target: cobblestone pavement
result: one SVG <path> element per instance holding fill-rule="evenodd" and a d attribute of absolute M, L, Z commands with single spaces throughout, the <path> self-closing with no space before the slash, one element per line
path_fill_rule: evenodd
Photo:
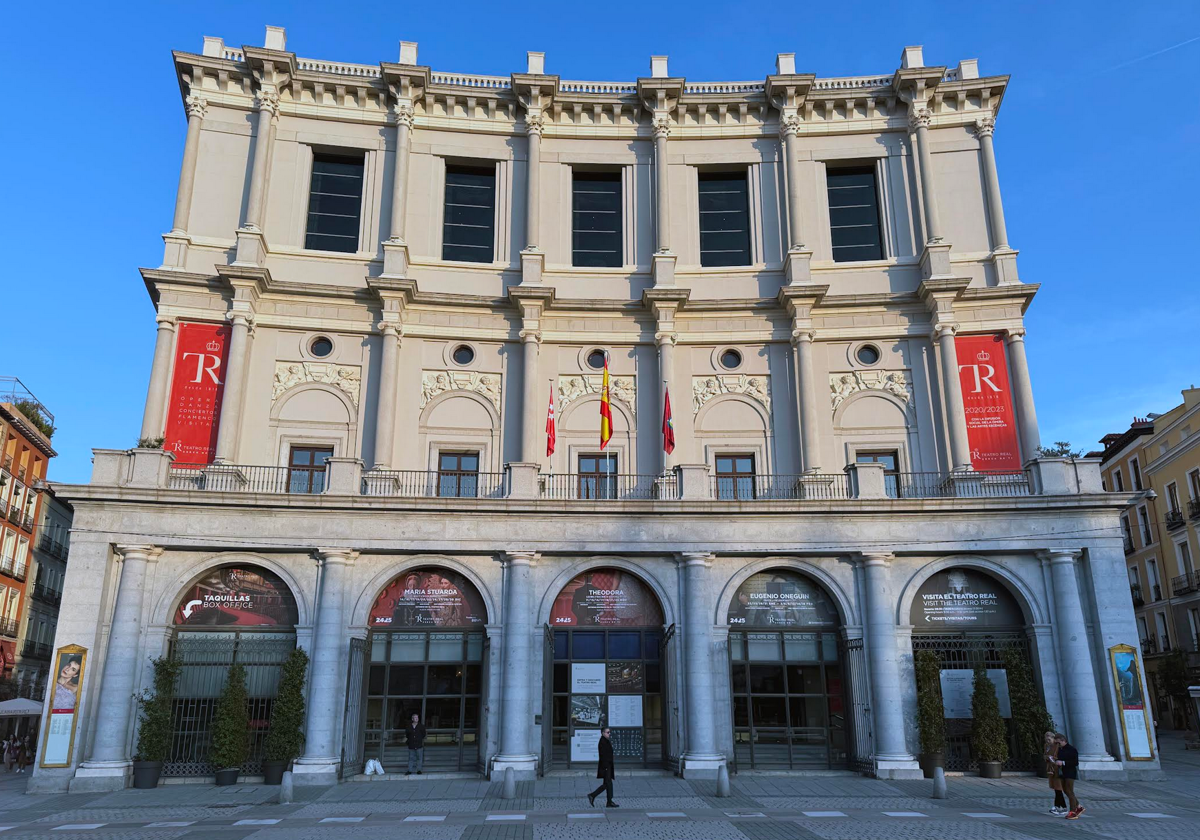
<path fill-rule="evenodd" d="M 1079 783 L 1078 792 L 1088 811 L 1072 822 L 1045 813 L 1053 800 L 1043 780 L 1023 775 L 994 781 L 965 776 L 950 776 L 948 800 L 931 800 L 932 783 L 925 781 L 879 781 L 848 774 L 811 776 L 742 774 L 734 778 L 730 798 L 716 798 L 715 783 L 651 776 L 619 777 L 615 785 L 620 809 L 589 808 L 586 795 L 597 783 L 587 776 L 555 776 L 518 785 L 516 799 L 503 800 L 501 783 L 465 779 L 350 782 L 331 789 L 300 789 L 293 804 L 278 804 L 278 788 L 250 785 L 219 789 L 210 785 L 170 785 L 151 791 L 129 790 L 105 794 L 25 795 L 26 777 L 0 773 L 0 837 L 105 840 L 373 840 L 392 837 L 419 840 L 838 840 L 1194 840 L 1200 836 L 1200 762 L 1195 753 L 1185 753 L 1179 740 L 1163 738 L 1163 779 L 1150 782 Z"/>

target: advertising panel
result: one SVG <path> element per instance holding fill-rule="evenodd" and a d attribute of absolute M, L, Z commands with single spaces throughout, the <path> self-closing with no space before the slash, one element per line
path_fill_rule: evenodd
<path fill-rule="evenodd" d="M 401 627 L 457 627 L 486 623 L 486 611 L 482 598 L 474 586 L 462 575 L 449 569 L 420 569 L 403 574 L 389 583 L 376 599 L 369 616 L 369 626 L 376 628 Z"/>
<path fill-rule="evenodd" d="M 87 649 L 76 645 L 69 645 L 58 649 L 54 659 L 54 685 L 47 698 L 47 718 L 44 730 L 41 767 L 63 767 L 71 765 L 71 759 L 79 699 L 87 656 Z"/>
<path fill-rule="evenodd" d="M 1109 649 L 1113 676 L 1121 711 L 1121 720 L 1124 734 L 1126 757 L 1130 760 L 1152 760 L 1154 756 L 1153 744 L 1150 732 L 1151 724 L 1145 698 L 1145 692 L 1136 649 L 1127 645 L 1118 645 Z"/>
<path fill-rule="evenodd" d="M 642 707 L 643 699 L 641 695 L 629 695 L 625 696 L 609 696 L 608 701 L 608 719 L 607 724 L 612 727 L 640 728 L 643 724 L 643 718 Z"/>
<path fill-rule="evenodd" d="M 210 570 L 184 593 L 175 612 L 174 625 L 190 627 L 210 627 L 267 626 L 290 627 L 298 622 L 298 613 L 295 599 L 289 587 L 279 576 L 263 568 L 252 566 L 227 566 Z"/>
<path fill-rule="evenodd" d="M 604 663 L 571 663 L 571 691 L 578 693 L 602 694 L 606 692 L 606 667 Z"/>
<path fill-rule="evenodd" d="M 580 730 L 573 733 L 571 737 L 571 762 L 587 762 L 591 763 L 598 762 L 598 745 L 601 735 L 599 728 L 598 729 Z"/>
<path fill-rule="evenodd" d="M 972 465 L 978 471 L 1016 472 L 1023 469 L 1006 359 L 1006 346 L 1000 334 L 955 337 L 955 342 Z"/>
<path fill-rule="evenodd" d="M 600 727 L 604 725 L 604 717 L 605 697 L 596 695 L 572 695 L 570 703 L 570 713 L 571 723 L 576 726 L 595 727 Z"/>
<path fill-rule="evenodd" d="M 910 618 L 916 632 L 936 632 L 944 628 L 983 628 L 1024 626 L 1025 622 L 1020 606 L 1004 586 L 987 574 L 970 569 L 957 568 L 936 573 L 923 583 L 912 603 Z"/>
<path fill-rule="evenodd" d="M 613 661 L 607 663 L 607 692 L 612 693 L 641 693 L 644 689 L 644 680 L 643 663 L 630 661 Z"/>
<path fill-rule="evenodd" d="M 595 569 L 578 576 L 565 586 L 554 602 L 550 622 L 551 626 L 614 626 L 657 627 L 663 624 L 663 614 L 656 597 L 646 584 L 630 573 L 619 569 Z"/>
<path fill-rule="evenodd" d="M 798 573 L 784 570 L 754 574 L 739 587 L 729 607 L 728 622 L 730 626 L 790 628 L 833 628 L 839 625 L 838 613 L 823 590 L 811 580 Z"/>
<path fill-rule="evenodd" d="M 205 465 L 212 463 L 215 453 L 224 383 L 224 372 L 228 357 L 230 328 L 224 325 L 205 323 L 180 323 L 177 329 L 174 371 L 164 436 L 164 449 L 174 453 L 177 464 Z"/>

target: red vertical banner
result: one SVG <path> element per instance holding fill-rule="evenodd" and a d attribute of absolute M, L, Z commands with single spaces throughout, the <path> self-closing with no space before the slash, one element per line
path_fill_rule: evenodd
<path fill-rule="evenodd" d="M 980 471 L 1021 471 L 1022 465 L 1003 336 L 998 334 L 955 337 L 968 440 L 973 467 Z"/>
<path fill-rule="evenodd" d="M 224 371 L 228 359 L 230 328 L 225 325 L 202 323 L 180 323 L 177 333 L 173 378 L 165 432 L 164 449 L 175 454 L 177 464 L 210 464 L 214 460 L 224 382 Z"/>

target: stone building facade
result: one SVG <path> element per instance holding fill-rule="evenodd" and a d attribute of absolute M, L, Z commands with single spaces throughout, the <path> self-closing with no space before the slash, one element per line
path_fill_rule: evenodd
<path fill-rule="evenodd" d="M 306 752 L 294 765 L 298 782 L 334 782 L 374 757 L 396 770 L 408 713 L 426 716 L 434 768 L 532 774 L 590 762 L 600 722 L 614 726 L 619 762 L 697 776 L 738 769 L 857 769 L 888 778 L 918 775 L 913 649 L 935 649 L 953 677 L 977 663 L 1027 662 L 1050 712 L 1079 746 L 1088 775 L 1153 773 L 1157 759 L 1130 760 L 1107 651 L 1136 641 L 1116 514 L 1132 495 L 1103 493 L 1095 461 L 1040 459 L 1022 316 L 1038 287 L 1019 278 L 1001 207 L 992 134 L 1008 77 L 980 75 L 976 61 L 927 67 L 919 47 L 905 48 L 899 69 L 874 77 L 822 78 L 799 72 L 788 54 L 763 81 L 691 83 L 653 57 L 649 76 L 630 82 L 563 81 L 533 52 L 524 71 L 503 78 L 431 71 L 403 41 L 398 61 L 366 66 L 298 58 L 272 27 L 262 48 L 205 39 L 203 52 L 174 54 L 189 125 L 176 207 L 161 266 L 141 271 L 159 318 L 140 449 L 96 451 L 91 484 L 59 488 L 76 512 L 58 644 L 88 648 L 71 753 L 62 766 L 37 768 L 36 789 L 97 789 L 125 785 L 135 728 L 131 696 L 147 683 L 150 658 L 174 650 L 186 659 L 170 775 L 205 775 L 205 719 L 228 661 L 252 662 L 259 722 L 268 714 L 275 656 L 296 644 L 311 652 Z M 947 720 L 951 762 L 970 767 L 962 713 Z M 605 379 L 613 436 L 598 440 Z M 675 448 L 664 447 L 667 394 Z"/>

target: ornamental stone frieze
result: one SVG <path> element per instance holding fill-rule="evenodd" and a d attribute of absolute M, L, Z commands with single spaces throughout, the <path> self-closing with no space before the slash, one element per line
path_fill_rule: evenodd
<path fill-rule="evenodd" d="M 600 394 L 602 389 L 603 374 L 576 374 L 565 376 L 560 376 L 558 380 L 558 391 L 559 411 L 563 410 L 571 403 L 589 394 Z M 634 376 L 615 376 L 610 374 L 610 399 L 623 405 L 632 417 L 636 419 L 636 381 Z"/>
<path fill-rule="evenodd" d="M 303 362 L 277 362 L 273 382 L 272 403 L 276 402 L 285 392 L 298 385 L 306 383 L 321 383 L 337 388 L 346 394 L 357 409 L 359 403 L 361 384 L 361 367 L 325 363 Z"/>
<path fill-rule="evenodd" d="M 421 410 L 425 408 L 431 400 L 443 393 L 451 391 L 466 391 L 476 393 L 488 400 L 499 414 L 501 410 L 501 376 L 497 374 L 481 373 L 477 371 L 457 370 L 424 370 L 422 374 Z"/>
<path fill-rule="evenodd" d="M 913 412 L 915 407 L 913 388 L 904 371 L 869 370 L 829 374 L 831 409 L 836 410 L 841 403 L 854 394 L 865 391 L 876 391 L 888 393 L 903 402 L 908 412 Z"/>
<path fill-rule="evenodd" d="M 696 414 L 708 401 L 722 394 L 739 394 L 759 402 L 769 413 L 771 404 L 770 389 L 770 380 L 768 376 L 751 376 L 744 374 L 728 374 L 726 375 L 702 376 L 693 377 L 692 391 L 693 395 L 693 413 Z"/>

